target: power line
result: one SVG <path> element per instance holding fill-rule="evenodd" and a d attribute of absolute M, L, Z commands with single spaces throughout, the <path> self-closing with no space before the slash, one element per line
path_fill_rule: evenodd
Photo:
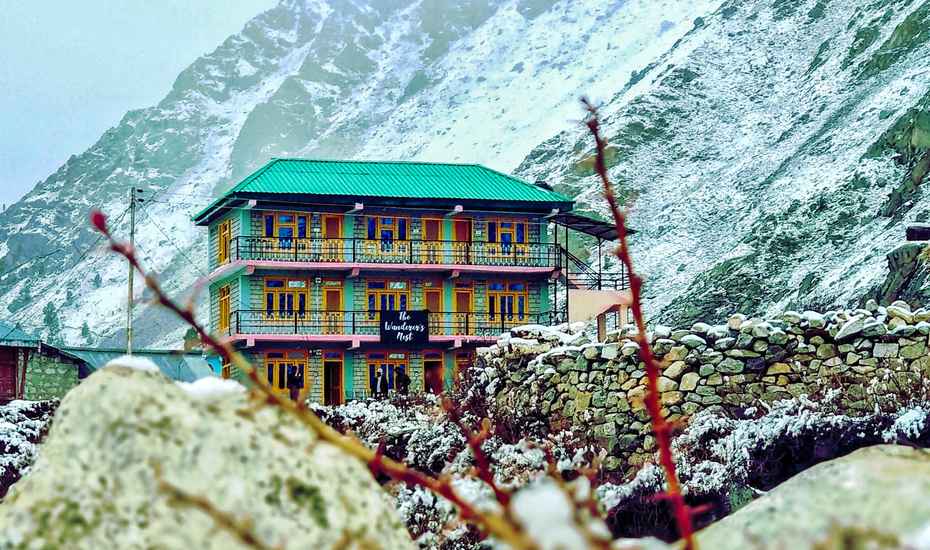
<path fill-rule="evenodd" d="M 182 250 L 180 246 L 178 246 L 171 236 L 162 228 L 148 212 L 145 212 L 147 218 L 162 234 L 175 249 L 192 265 L 200 272 L 202 276 L 206 277 L 207 275 L 197 263 L 193 262 L 186 252 Z"/>
<path fill-rule="evenodd" d="M 96 248 L 104 237 L 102 234 L 69 266 L 64 270 L 70 270 L 83 260 L 90 252 Z M 4 339 L 15 330 L 16 330 L 25 313 L 21 313 L 13 317 L 11 321 L 13 328 L 4 337 Z M 128 212 L 128 207 L 114 220 L 113 224 L 118 224 L 125 216 Z M 31 259 L 26 262 L 50 256 L 58 252 L 66 250 L 62 247 L 59 247 L 58 249 L 44 256 Z M 4 275 L 22 266 L 18 266 L 18 267 L 3 273 Z M 97 263 L 95 260 L 88 269 Z"/>
<path fill-rule="evenodd" d="M 51 256 L 60 252 L 64 251 L 64 248 L 60 247 L 46 254 L 30 258 L 19 263 L 3 272 L 0 272 L 0 278 L 6 277 L 6 275 L 15 271 L 21 267 L 31 262 L 43 259 Z"/>

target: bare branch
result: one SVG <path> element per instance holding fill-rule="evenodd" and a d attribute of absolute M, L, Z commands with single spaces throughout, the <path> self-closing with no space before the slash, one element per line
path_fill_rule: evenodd
<path fill-rule="evenodd" d="M 630 309 L 637 328 L 636 340 L 639 345 L 639 355 L 646 367 L 647 379 L 647 392 L 645 403 L 650 416 L 659 452 L 659 461 L 664 471 L 668 488 L 664 498 L 670 502 L 679 530 L 679 534 L 685 542 L 685 550 L 692 550 L 695 546 L 692 521 L 692 512 L 684 501 L 671 450 L 671 437 L 672 427 L 663 416 L 658 390 L 659 364 L 653 353 L 646 334 L 645 319 L 642 308 L 641 294 L 643 281 L 634 268 L 628 242 L 626 222 L 627 211 L 618 204 L 606 165 L 606 152 L 607 142 L 601 133 L 597 107 L 584 97 L 582 101 L 589 115 L 585 123 L 595 141 L 596 149 L 595 170 L 602 183 L 604 196 L 609 206 L 618 235 L 618 245 L 614 253 L 625 267 L 628 275 L 631 297 Z"/>
<path fill-rule="evenodd" d="M 91 224 L 109 240 L 111 250 L 123 256 L 144 279 L 146 285 L 155 296 L 155 302 L 171 311 L 196 331 L 204 344 L 222 356 L 224 361 L 234 365 L 247 375 L 255 390 L 264 397 L 265 404 L 277 406 L 294 417 L 320 439 L 336 447 L 366 464 L 374 471 L 383 473 L 396 480 L 420 486 L 448 500 L 458 508 L 463 519 L 475 525 L 484 532 L 508 544 L 516 550 L 538 550 L 538 545 L 524 531 L 521 525 L 504 515 L 483 512 L 461 497 L 454 489 L 448 479 L 438 479 L 418 471 L 367 447 L 355 437 L 343 435 L 325 423 L 309 409 L 303 401 L 295 402 L 274 392 L 270 385 L 244 357 L 235 351 L 230 343 L 212 335 L 196 320 L 192 307 L 180 307 L 164 291 L 154 276 L 145 271 L 131 246 L 115 240 L 107 227 L 105 214 L 95 209 L 91 214 Z"/>

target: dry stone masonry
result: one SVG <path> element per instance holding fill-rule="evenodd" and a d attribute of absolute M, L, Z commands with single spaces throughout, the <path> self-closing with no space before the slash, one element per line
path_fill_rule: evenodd
<path fill-rule="evenodd" d="M 723 325 L 696 323 L 689 329 L 674 330 L 663 326 L 653 327 L 647 336 L 663 365 L 659 385 L 664 416 L 675 421 L 710 407 L 722 407 L 737 415 L 780 399 L 814 397 L 839 390 L 841 406 L 852 414 L 870 412 L 883 401 L 927 393 L 927 376 L 930 372 L 930 309 L 913 310 L 903 301 L 884 307 L 870 300 L 862 310 L 786 312 L 772 319 L 750 318 L 736 313 Z M 479 350 L 477 365 L 491 401 L 492 414 L 509 416 L 542 414 L 553 428 L 571 426 L 584 430 L 611 452 L 606 466 L 626 470 L 648 461 L 655 446 L 644 404 L 647 377 L 634 340 L 635 326 L 608 335 L 606 343 L 593 342 L 580 325 L 555 327 L 523 326 L 508 332 L 493 346 Z"/>

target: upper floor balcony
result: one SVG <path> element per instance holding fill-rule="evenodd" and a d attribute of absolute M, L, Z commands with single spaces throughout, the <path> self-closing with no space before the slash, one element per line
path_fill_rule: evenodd
<path fill-rule="evenodd" d="M 321 311 L 317 310 L 294 311 L 240 310 L 231 312 L 224 331 L 228 337 L 237 340 L 313 340 L 335 342 L 378 341 L 381 312 L 376 310 Z M 491 342 L 504 332 L 517 326 L 533 324 L 552 325 L 564 321 L 564 316 L 556 312 L 525 313 L 514 310 L 494 313 L 484 312 L 428 312 L 429 338 L 430 342 L 452 342 L 456 340 L 483 341 Z"/>
<path fill-rule="evenodd" d="M 554 243 L 532 242 L 483 242 L 471 241 L 374 239 L 350 237 L 334 238 L 240 237 L 232 238 L 230 261 L 286 262 L 319 264 L 367 264 L 375 266 L 403 265 L 408 266 L 479 266 L 529 268 L 550 270 L 559 268 L 564 260 L 562 247 Z"/>

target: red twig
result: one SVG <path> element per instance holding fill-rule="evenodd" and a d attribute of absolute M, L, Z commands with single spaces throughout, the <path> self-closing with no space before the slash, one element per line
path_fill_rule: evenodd
<path fill-rule="evenodd" d="M 449 399 L 443 399 L 443 406 L 452 422 L 456 424 L 466 441 L 475 461 L 478 478 L 482 480 L 494 493 L 497 500 L 506 514 L 510 513 L 510 504 L 512 496 L 510 492 L 500 487 L 495 480 L 491 465 L 491 461 L 481 447 L 491 434 L 490 420 L 486 418 L 481 422 L 481 431 L 473 432 L 463 423 L 460 413 Z"/>
<path fill-rule="evenodd" d="M 641 299 L 643 279 L 635 272 L 629 248 L 626 221 L 626 210 L 620 206 L 614 193 L 606 165 L 606 152 L 607 142 L 601 133 L 597 109 L 588 99 L 581 99 L 589 115 L 585 123 L 595 140 L 596 148 L 595 169 L 602 183 L 604 196 L 609 205 L 618 234 L 618 245 L 614 253 L 625 267 L 628 274 L 631 298 L 630 308 L 637 328 L 636 340 L 639 346 L 639 355 L 645 365 L 648 380 L 645 404 L 650 415 L 659 453 L 659 461 L 664 471 L 668 486 L 665 498 L 670 502 L 681 536 L 685 543 L 685 550 L 693 550 L 695 546 L 691 511 L 685 502 L 678 479 L 671 449 L 671 437 L 672 427 L 662 415 L 658 389 L 659 365 L 646 336 L 646 329 Z"/>

